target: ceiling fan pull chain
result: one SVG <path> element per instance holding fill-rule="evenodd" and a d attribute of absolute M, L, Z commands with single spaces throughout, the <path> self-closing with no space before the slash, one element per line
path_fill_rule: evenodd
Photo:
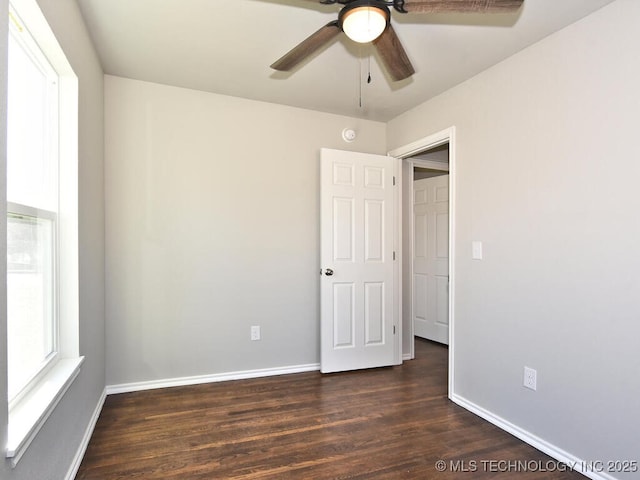
<path fill-rule="evenodd" d="M 362 108 L 362 75 L 363 77 L 362 66 L 363 59 L 362 56 L 362 45 L 360 44 L 358 48 L 359 52 L 359 74 L 358 78 L 359 98 L 359 108 Z"/>
<path fill-rule="evenodd" d="M 369 53 L 368 58 L 368 71 L 367 84 L 371 84 L 372 79 L 371 76 L 371 56 Z"/>

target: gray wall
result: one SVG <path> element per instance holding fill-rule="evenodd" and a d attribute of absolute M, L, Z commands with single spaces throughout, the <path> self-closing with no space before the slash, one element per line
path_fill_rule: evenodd
<path fill-rule="evenodd" d="M 389 149 L 400 147 L 451 126 L 456 126 L 455 227 L 455 394 L 568 453 L 587 460 L 639 460 L 640 391 L 638 341 L 640 337 L 640 267 L 640 194 L 640 143 L 636 140 L 640 116 L 639 1 L 620 0 L 388 123 Z M 538 388 L 535 393 L 522 387 L 524 365 L 538 369 Z M 473 239 L 484 243 L 484 261 L 470 260 Z M 620 478 L 639 478 L 637 474 L 614 474 Z"/>
<path fill-rule="evenodd" d="M 109 76 L 105 77 L 106 123 L 107 381 L 110 386 L 203 375 L 314 364 L 319 363 L 319 148 L 326 147 L 377 153 L 386 152 L 385 124 Z M 345 127 L 355 128 L 359 137 L 352 143 L 345 143 L 340 136 Z M 262 341 L 250 342 L 251 325 L 262 326 Z"/>
<path fill-rule="evenodd" d="M 105 382 L 104 313 L 104 222 L 103 155 L 103 74 L 76 4 L 74 0 L 39 0 L 40 5 L 79 79 L 79 271 L 80 293 L 80 354 L 86 357 L 79 376 L 58 405 L 15 469 L 11 469 L 8 461 L 4 460 L 0 468 L 0 477 L 9 480 L 60 480 L 65 478 L 104 388 Z M 6 442 L 7 408 L 6 357 L 4 350 L 0 360 L 0 441 L 3 446 Z M 0 55 L 1 63 L 0 90 L 6 91 L 6 50 L 7 0 L 0 0 Z M 0 134 L 1 170 L 4 178 L 6 167 L 6 94 L 1 94 Z M 2 287 L 0 326 L 0 341 L 4 346 L 6 333 L 6 289 Z M 0 244 L 0 256 L 6 258 L 6 238 L 3 221 Z M 2 212 L 6 207 L 5 184 L 3 180 L 1 200 Z M 2 283 L 6 281 L 5 262 L 0 262 Z"/>

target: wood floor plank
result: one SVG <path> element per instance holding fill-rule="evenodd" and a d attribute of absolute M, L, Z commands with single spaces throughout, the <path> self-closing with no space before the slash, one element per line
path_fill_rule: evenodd
<path fill-rule="evenodd" d="M 77 476 L 77 480 L 156 479 L 171 480 L 256 479 L 476 479 L 510 478 L 570 480 L 583 478 L 580 474 L 564 469 L 547 456 L 447 400 L 447 348 L 438 344 L 417 340 L 416 359 L 397 367 L 323 375 L 317 372 L 155 390 L 108 396 Z M 508 464 L 489 464 L 500 461 L 528 462 L 531 471 L 504 471 Z M 444 460 L 447 468 L 441 473 L 435 468 L 438 460 Z"/>

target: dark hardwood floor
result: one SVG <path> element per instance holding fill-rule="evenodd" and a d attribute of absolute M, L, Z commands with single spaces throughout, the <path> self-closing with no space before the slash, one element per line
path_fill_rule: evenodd
<path fill-rule="evenodd" d="M 447 348 L 420 339 L 416 343 L 416 359 L 397 367 L 327 375 L 315 372 L 114 395 L 108 397 L 77 476 L 78 480 L 110 480 L 126 478 L 153 479 L 438 479 L 512 478 L 533 479 L 584 479 L 581 475 L 564 469 L 547 456 L 447 400 Z"/>

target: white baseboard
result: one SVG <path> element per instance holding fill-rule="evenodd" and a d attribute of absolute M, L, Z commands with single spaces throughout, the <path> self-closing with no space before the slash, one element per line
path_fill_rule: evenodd
<path fill-rule="evenodd" d="M 83 438 L 65 478 L 65 480 L 74 480 L 78 471 L 92 435 L 106 399 L 107 393 L 104 389 L 99 399 L 86 430 Z"/>
<path fill-rule="evenodd" d="M 154 389 L 201 384 L 234 380 L 246 379 L 289 374 L 313 371 L 317 371 L 321 368 L 319 364 L 306 364 L 306 365 L 250 370 L 198 376 L 183 377 L 113 385 L 106 386 L 106 395 L 124 393 Z"/>
<path fill-rule="evenodd" d="M 452 394 L 449 398 L 455 403 L 514 436 L 585 476 L 593 480 L 616 480 L 614 477 L 605 472 L 594 471 L 590 466 L 589 462 L 582 460 L 550 443 L 521 428 L 456 394 Z"/>
<path fill-rule="evenodd" d="M 413 360 L 414 358 L 414 357 L 411 353 L 407 353 L 402 355 L 402 360 L 404 361 Z"/>

